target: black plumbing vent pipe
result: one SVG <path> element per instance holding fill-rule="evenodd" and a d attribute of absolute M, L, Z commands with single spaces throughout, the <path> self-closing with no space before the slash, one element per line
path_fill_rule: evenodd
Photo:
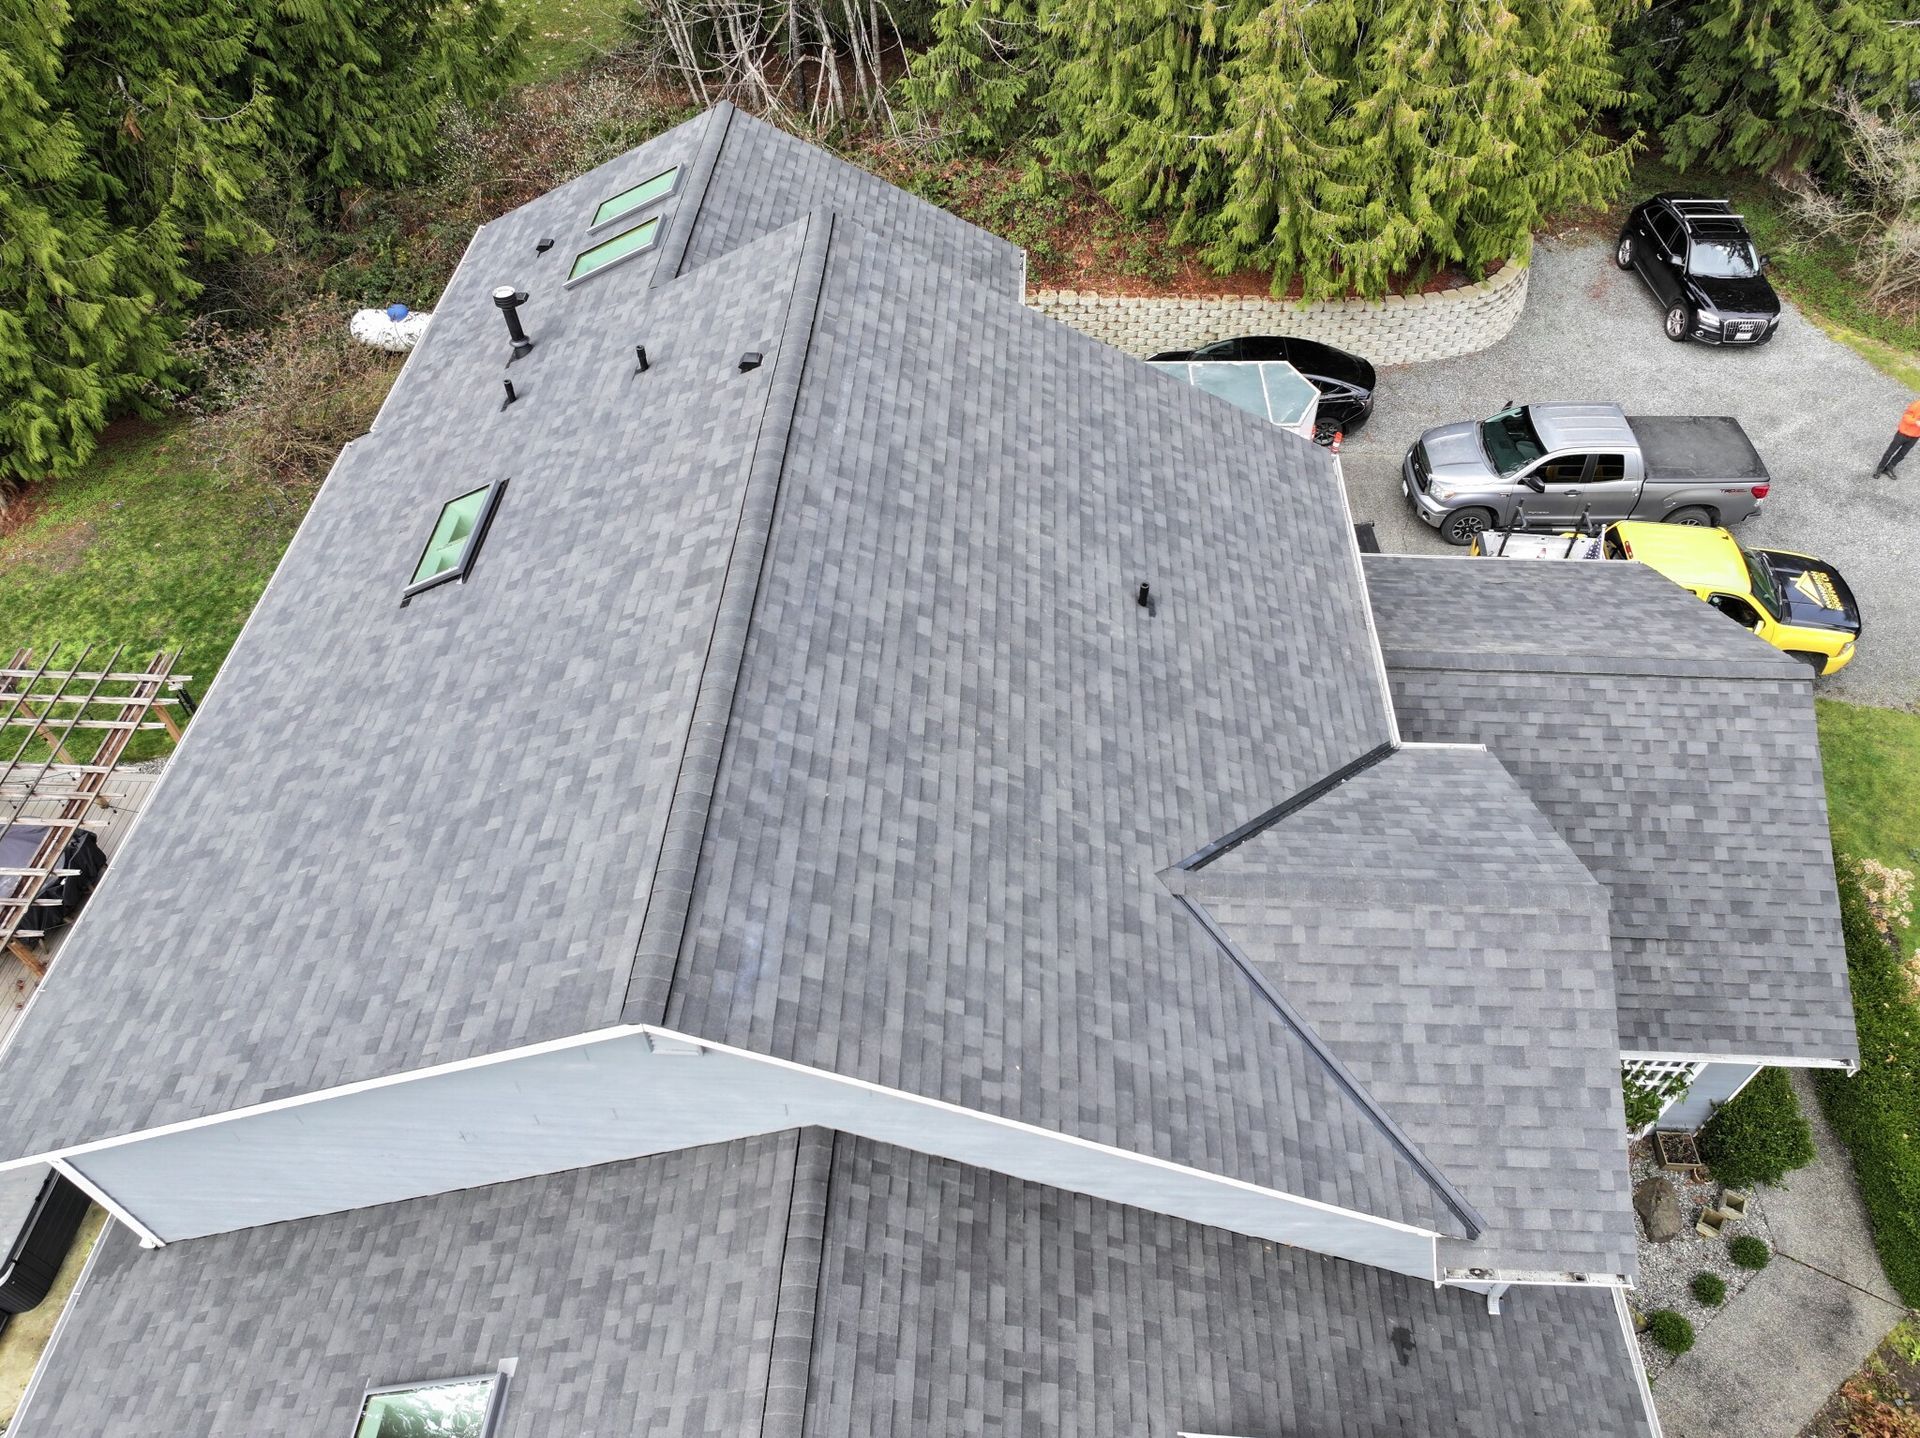
<path fill-rule="evenodd" d="M 525 356 L 533 347 L 533 342 L 524 331 L 518 315 L 518 307 L 528 299 L 528 294 L 508 286 L 502 286 L 493 291 L 493 302 L 503 311 L 513 348 L 513 357 L 517 359 Z"/>

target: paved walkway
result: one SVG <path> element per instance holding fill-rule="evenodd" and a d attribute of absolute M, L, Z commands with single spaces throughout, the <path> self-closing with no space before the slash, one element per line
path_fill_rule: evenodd
<path fill-rule="evenodd" d="M 1667 1438 L 1794 1438 L 1905 1313 L 1879 1266 L 1847 1156 L 1826 1123 L 1807 1076 L 1797 1073 L 1794 1080 L 1802 1109 L 1812 1124 L 1817 1154 L 1814 1165 L 1788 1176 L 1789 1186 L 1765 1191 L 1766 1214 L 1776 1246 L 1775 1258 L 1701 1335 L 1697 1346 L 1654 1384 L 1655 1400 Z"/>

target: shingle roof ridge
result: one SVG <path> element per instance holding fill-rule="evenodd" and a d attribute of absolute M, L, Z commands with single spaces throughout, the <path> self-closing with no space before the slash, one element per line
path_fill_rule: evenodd
<path fill-rule="evenodd" d="M 649 288 L 658 288 L 679 277 L 694 233 L 705 211 L 705 198 L 729 135 L 736 108 L 730 101 L 722 100 L 708 111 L 683 198 L 675 208 L 673 219 L 649 283 Z"/>
<path fill-rule="evenodd" d="M 804 1438 L 828 1211 L 828 1198 L 838 1132 L 810 1126 L 795 1133 L 788 1211 L 780 1261 L 776 1309 L 770 1342 L 767 1388 L 760 1429 L 761 1438 Z"/>
<path fill-rule="evenodd" d="M 773 359 L 774 371 L 753 445 L 737 526 L 689 719 L 686 739 L 623 1007 L 623 1018 L 630 1022 L 661 1022 L 665 1016 L 686 924 L 703 839 L 745 653 L 803 377 L 825 281 L 835 215 L 828 209 L 809 213 L 788 306 Z"/>

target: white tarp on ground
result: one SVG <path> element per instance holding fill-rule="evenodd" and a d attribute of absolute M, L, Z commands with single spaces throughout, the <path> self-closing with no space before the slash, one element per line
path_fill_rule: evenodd
<path fill-rule="evenodd" d="M 354 339 L 373 347 L 392 352 L 405 352 L 412 349 L 424 333 L 432 317 L 430 312 L 410 312 L 397 321 L 384 309 L 363 309 L 354 313 L 350 322 L 350 333 Z"/>

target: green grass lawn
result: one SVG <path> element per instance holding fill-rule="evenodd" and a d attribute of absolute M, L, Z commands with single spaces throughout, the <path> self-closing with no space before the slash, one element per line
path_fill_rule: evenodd
<path fill-rule="evenodd" d="M 1635 197 L 1671 190 L 1687 190 L 1729 199 L 1742 214 L 1760 252 L 1769 258 L 1769 278 L 1815 322 L 1894 378 L 1920 390 L 1920 323 L 1878 313 L 1863 303 L 1863 285 L 1845 272 L 1851 254 L 1846 246 L 1828 241 L 1814 242 L 1796 237 L 1789 222 L 1785 192 L 1764 177 L 1680 171 L 1658 156 L 1648 155 L 1638 161 L 1630 193 Z"/>
<path fill-rule="evenodd" d="M 637 0 L 505 0 L 510 16 L 527 20 L 529 29 L 524 77 L 530 81 L 554 77 L 617 45 L 624 35 L 626 17 Z"/>
<path fill-rule="evenodd" d="M 1834 848 L 1840 853 L 1920 873 L 1920 713 L 1820 700 L 1817 707 Z M 1907 952 L 1920 945 L 1920 923 L 1905 934 Z"/>
<path fill-rule="evenodd" d="M 1842 870 L 1842 913 L 1862 1064 L 1856 1076 L 1825 1072 L 1815 1076 L 1823 1107 L 1849 1151 L 1884 1270 L 1909 1303 L 1920 1304 L 1920 1136 L 1913 1119 L 1920 1111 L 1920 989 L 1910 957 L 1920 945 L 1920 925 L 1909 921 L 1891 949 L 1880 934 L 1854 880 Z M 1818 714 L 1835 852 L 1850 859 L 1873 859 L 1892 867 L 1920 873 L 1920 714 L 1820 701 Z"/>
<path fill-rule="evenodd" d="M 128 657 L 142 665 L 161 647 L 181 647 L 180 668 L 195 677 L 189 689 L 199 695 L 225 658 L 293 532 L 299 515 L 260 491 L 227 485 L 203 468 L 176 427 L 108 439 L 81 475 L 43 482 L 32 491 L 30 518 L 0 540 L 0 651 L 29 645 L 42 657 L 52 643 L 128 645 Z M 133 757 L 162 750 L 165 736 L 136 736 Z"/>

